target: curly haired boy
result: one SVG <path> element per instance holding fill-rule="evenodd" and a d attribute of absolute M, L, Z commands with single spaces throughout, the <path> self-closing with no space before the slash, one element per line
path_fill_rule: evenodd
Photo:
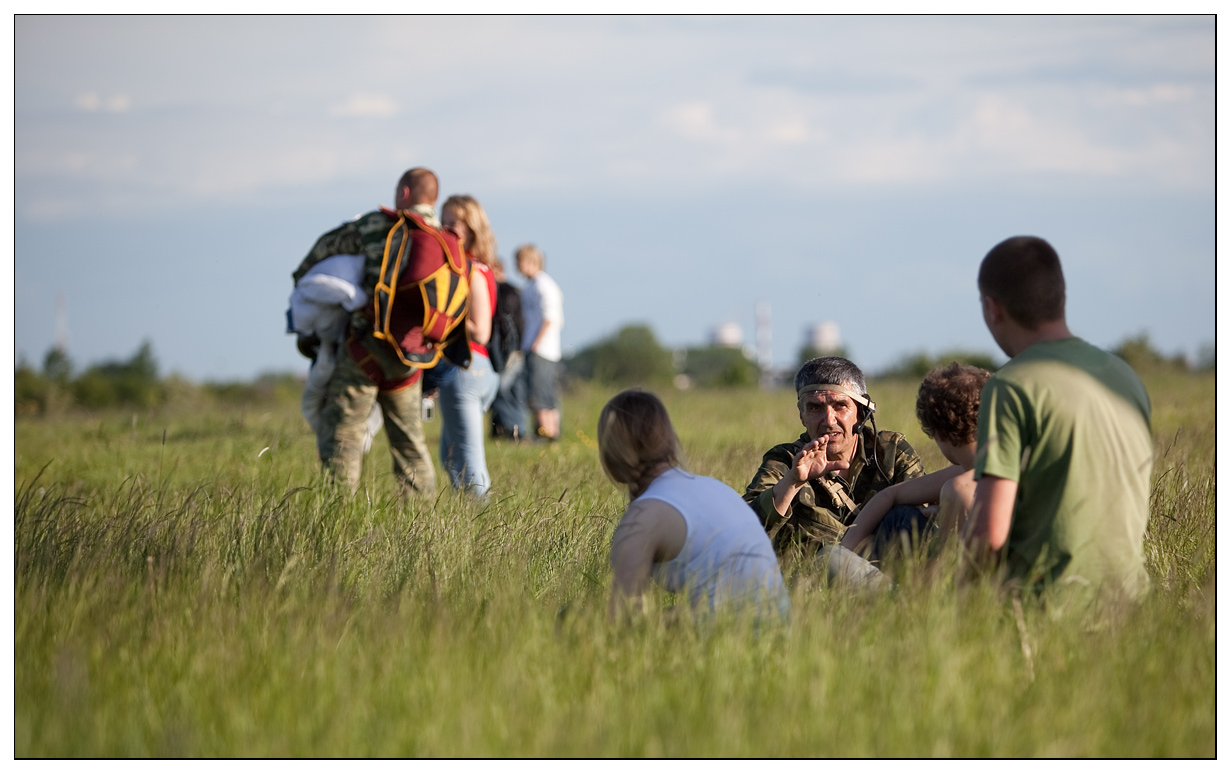
<path fill-rule="evenodd" d="M 925 434 L 934 441 L 951 466 L 935 473 L 893 485 L 876 494 L 862 509 L 843 537 L 840 545 L 851 551 L 865 551 L 887 513 L 898 505 L 919 506 L 926 504 L 940 504 L 936 522 L 943 537 L 963 528 L 973 502 L 975 487 L 973 471 L 977 438 L 977 423 L 981 392 L 990 375 L 987 370 L 953 362 L 946 366 L 934 368 L 923 379 L 917 395 L 916 415 Z"/>

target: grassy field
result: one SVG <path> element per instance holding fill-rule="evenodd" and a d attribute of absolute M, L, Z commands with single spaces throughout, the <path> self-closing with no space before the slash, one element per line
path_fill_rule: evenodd
<path fill-rule="evenodd" d="M 891 594 L 863 597 L 828 588 L 813 573 L 791 570 L 792 618 L 788 627 L 755 631 L 731 621 L 696 627 L 652 613 L 626 627 L 607 624 L 608 540 L 626 502 L 599 470 L 593 437 L 597 413 L 611 391 L 580 387 L 565 400 L 565 440 L 555 446 L 488 444 L 494 488 L 486 503 L 445 491 L 429 502 L 397 499 L 383 434 L 369 455 L 359 495 L 345 498 L 321 481 L 311 436 L 295 404 L 238 411 L 198 406 L 147 414 L 118 413 L 18 422 L 15 429 L 14 736 L 17 757 L 208 756 L 1213 756 L 1215 751 L 1214 377 L 1170 375 L 1146 380 L 1152 396 L 1157 455 L 1146 549 L 1154 590 L 1141 606 L 1095 616 L 1027 603 L 1020 612 L 988 584 L 956 585 L 948 575 L 911 574 Z M 790 393 L 663 391 L 693 471 L 722 479 L 741 492 L 765 449 L 800 432 Z M 905 431 L 931 471 L 943 463 L 912 417 L 915 384 L 872 384 L 880 427 Z M 440 423 L 428 426 L 433 449 Z"/>

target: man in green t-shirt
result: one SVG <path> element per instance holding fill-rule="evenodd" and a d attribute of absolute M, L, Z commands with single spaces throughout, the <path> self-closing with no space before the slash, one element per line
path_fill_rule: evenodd
<path fill-rule="evenodd" d="M 1153 450 L 1149 397 L 1139 378 L 1124 361 L 1070 334 L 1065 317 L 1065 285 L 1058 255 L 1046 241 L 1036 237 L 1015 237 L 998 244 L 984 258 L 978 276 L 984 318 L 993 338 L 1011 360 L 989 379 L 981 395 L 975 473 L 977 481 L 970 540 L 976 546 L 1003 552 L 1008 576 L 1032 589 L 1069 584 L 1138 597 L 1150 586 L 1144 567 L 1142 543 L 1147 519 Z"/>

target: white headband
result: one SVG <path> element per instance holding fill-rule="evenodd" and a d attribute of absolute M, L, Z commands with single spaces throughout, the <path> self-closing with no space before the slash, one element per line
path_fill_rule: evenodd
<path fill-rule="evenodd" d="M 800 388 L 797 394 L 797 399 L 802 400 L 805 394 L 809 393 L 824 392 L 837 392 L 846 395 L 858 403 L 868 408 L 873 413 L 876 409 L 875 403 L 863 395 L 856 393 L 847 386 L 835 384 L 809 384 Z"/>

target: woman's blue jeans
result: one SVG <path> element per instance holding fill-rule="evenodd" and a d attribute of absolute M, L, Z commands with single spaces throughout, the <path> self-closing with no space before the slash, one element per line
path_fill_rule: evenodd
<path fill-rule="evenodd" d="M 456 370 L 456 378 L 440 387 L 439 406 L 442 422 L 440 449 L 442 464 L 454 488 L 467 490 L 479 496 L 485 495 L 491 484 L 490 476 L 486 465 L 484 443 L 485 428 L 484 415 L 494 400 L 499 386 L 499 378 L 492 368 L 488 358 L 473 352 L 469 368 Z"/>

